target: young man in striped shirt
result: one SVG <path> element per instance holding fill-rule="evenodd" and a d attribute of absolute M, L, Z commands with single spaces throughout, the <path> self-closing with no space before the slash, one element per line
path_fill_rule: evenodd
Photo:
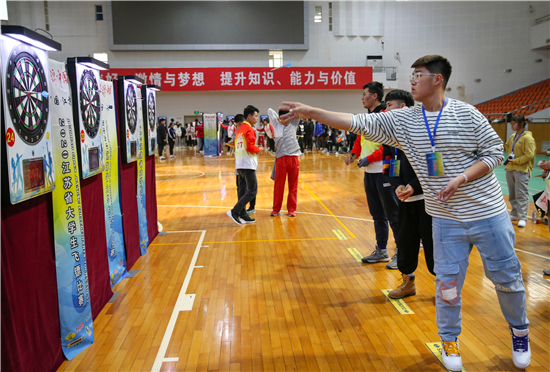
<path fill-rule="evenodd" d="M 282 122 L 309 117 L 334 127 L 354 132 L 368 139 L 401 149 L 407 156 L 424 190 L 426 209 L 433 219 L 434 256 L 436 279 L 436 306 L 437 322 L 444 351 L 442 357 L 447 370 L 458 371 L 462 370 L 462 361 L 458 347 L 458 337 L 461 331 L 461 292 L 466 273 L 470 251 L 474 245 L 478 248 L 484 265 L 486 276 L 494 283 L 502 312 L 511 329 L 513 362 L 517 368 L 526 368 L 530 363 L 531 355 L 525 293 L 520 264 L 514 250 L 515 236 L 501 189 L 493 170 L 503 162 L 503 143 L 482 114 L 474 106 L 445 97 L 445 87 L 450 77 L 452 68 L 448 60 L 438 55 L 429 55 L 418 59 L 411 67 L 415 68 L 410 80 L 413 98 L 423 105 L 375 114 L 352 114 L 331 112 L 298 103 L 284 102 L 280 109 L 291 111 L 280 118 Z"/>

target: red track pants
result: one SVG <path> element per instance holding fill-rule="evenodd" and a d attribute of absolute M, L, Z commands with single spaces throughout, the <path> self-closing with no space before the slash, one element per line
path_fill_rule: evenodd
<path fill-rule="evenodd" d="M 299 170 L 299 160 L 297 156 L 285 156 L 277 158 L 276 163 L 275 180 L 274 189 L 273 212 L 279 213 L 282 205 L 286 179 L 288 173 L 289 190 L 287 202 L 287 209 L 289 213 L 296 211 L 297 205 L 297 194 Z"/>
<path fill-rule="evenodd" d="M 265 140 L 263 135 L 259 135 L 261 136 L 258 136 L 258 147 L 265 147 Z"/>

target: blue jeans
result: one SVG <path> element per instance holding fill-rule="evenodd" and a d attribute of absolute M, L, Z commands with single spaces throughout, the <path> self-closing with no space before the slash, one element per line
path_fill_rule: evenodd
<path fill-rule="evenodd" d="M 433 217 L 434 269 L 436 276 L 436 314 L 440 337 L 444 341 L 454 341 L 461 332 L 461 292 L 464 282 L 469 261 L 469 256 L 474 244 L 478 249 L 482 259 L 486 277 L 492 281 L 495 287 L 502 312 L 510 328 L 525 329 L 529 324 L 526 313 L 526 298 L 520 263 L 514 250 L 515 240 L 515 234 L 507 212 L 497 216 L 472 222 L 461 222 L 440 218 Z"/>

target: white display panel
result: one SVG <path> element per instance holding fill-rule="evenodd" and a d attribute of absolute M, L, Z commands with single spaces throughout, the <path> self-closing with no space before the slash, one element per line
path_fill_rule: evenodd
<path fill-rule="evenodd" d="M 118 108 L 121 152 L 122 160 L 127 163 L 133 162 L 138 159 L 139 143 L 139 134 L 138 130 L 141 130 L 141 125 L 143 118 L 139 116 L 138 108 L 141 112 L 141 89 L 135 84 L 119 77 L 118 84 L 119 105 Z"/>
<path fill-rule="evenodd" d="M 157 147 L 156 115 L 156 91 L 150 88 L 142 86 L 142 94 L 144 98 L 142 101 L 143 103 L 143 120 L 144 136 L 146 143 L 145 148 L 147 149 L 146 154 L 149 156 L 154 155 Z"/>
<path fill-rule="evenodd" d="M 87 178 L 100 173 L 104 170 L 103 135 L 102 112 L 101 94 L 99 81 L 100 81 L 99 71 L 75 62 L 74 59 L 69 59 L 68 64 L 69 77 L 71 80 L 71 84 L 73 95 L 73 109 L 75 125 L 75 131 L 78 135 L 77 145 L 79 149 L 80 161 L 82 178 Z"/>
<path fill-rule="evenodd" d="M 7 169 L 9 186 L 10 202 L 14 204 L 51 191 L 55 188 L 55 175 L 53 163 L 50 110 L 49 88 L 50 80 L 48 73 L 48 58 L 46 52 L 16 40 L 1 35 L 0 39 L 3 112 L 5 132 L 7 164 L 3 164 Z"/>

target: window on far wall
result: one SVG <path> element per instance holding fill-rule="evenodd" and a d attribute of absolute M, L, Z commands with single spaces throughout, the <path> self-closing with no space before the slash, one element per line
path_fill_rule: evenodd
<path fill-rule="evenodd" d="M 103 9 L 102 5 L 97 5 L 95 6 L 96 14 L 96 21 L 103 21 Z"/>
<path fill-rule="evenodd" d="M 319 23 L 317 22 L 322 22 L 322 6 L 315 6 L 314 18 L 314 22 Z"/>
<path fill-rule="evenodd" d="M 98 53 L 93 53 L 93 58 L 94 58 L 98 60 L 108 64 L 108 55 L 107 53 L 97 52 Z"/>
<path fill-rule="evenodd" d="M 282 67 L 283 63 L 283 51 L 281 50 L 270 50 L 269 53 L 269 67 L 272 68 Z"/>

